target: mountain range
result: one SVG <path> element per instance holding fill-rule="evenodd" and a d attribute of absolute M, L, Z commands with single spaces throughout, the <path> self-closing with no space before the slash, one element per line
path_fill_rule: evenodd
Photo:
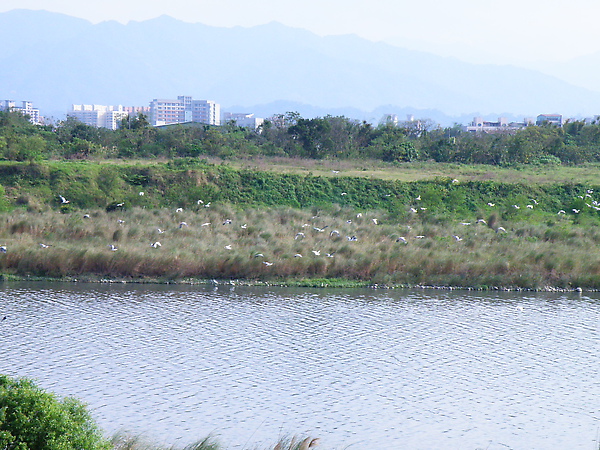
<path fill-rule="evenodd" d="M 125 24 L 111 21 L 94 24 L 85 20 L 46 11 L 14 10 L 0 14 L 0 99 L 31 100 L 43 115 L 63 116 L 72 104 L 91 104 L 145 106 L 154 98 L 176 98 L 179 94 L 217 101 L 225 111 L 253 112 L 260 116 L 296 110 L 305 116 L 344 115 L 354 118 L 377 121 L 383 113 L 411 114 L 443 123 L 461 122 L 477 115 L 514 118 L 533 117 L 541 113 L 560 113 L 567 116 L 585 117 L 600 113 L 600 92 L 575 85 L 541 71 L 509 66 L 474 64 L 347 35 L 321 37 L 305 30 L 288 27 L 275 22 L 260 26 L 224 28 L 180 21 L 167 16 Z M 578 67 L 592 64 L 580 59 Z"/>

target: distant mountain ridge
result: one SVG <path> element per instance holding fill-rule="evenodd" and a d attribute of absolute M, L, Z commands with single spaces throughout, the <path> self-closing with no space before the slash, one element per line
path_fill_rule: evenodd
<path fill-rule="evenodd" d="M 138 105 L 145 106 L 154 98 L 174 98 L 178 95 L 190 95 L 194 98 L 216 100 L 225 110 L 234 107 L 250 112 L 259 105 L 294 104 L 321 111 L 352 111 L 366 119 L 386 104 L 389 112 L 426 112 L 446 119 L 503 113 L 513 117 L 529 117 L 544 113 L 584 116 L 600 113 L 600 93 L 578 87 L 539 72 L 508 66 L 478 65 L 365 40 L 353 35 L 320 37 L 310 32 L 274 23 L 248 28 L 222 28 L 184 22 L 165 16 L 124 25 L 113 21 L 95 24 L 65 15 L 43 11 L 15 10 L 0 14 L 0 68 L 0 97 L 4 99 L 31 100 L 44 114 L 66 112 L 73 103 Z"/>

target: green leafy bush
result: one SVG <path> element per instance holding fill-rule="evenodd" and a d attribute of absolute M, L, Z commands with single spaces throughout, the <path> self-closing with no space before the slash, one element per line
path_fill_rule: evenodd
<path fill-rule="evenodd" d="M 73 398 L 58 399 L 55 395 L 45 392 L 34 384 L 31 380 L 23 379 L 15 379 L 4 375 L 0 375 L 0 448 L 10 450 L 92 450 L 107 449 L 111 447 L 103 437 L 83 404 Z"/>

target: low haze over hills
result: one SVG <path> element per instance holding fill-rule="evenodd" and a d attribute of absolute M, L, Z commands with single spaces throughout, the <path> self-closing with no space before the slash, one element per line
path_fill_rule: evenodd
<path fill-rule="evenodd" d="M 369 120 L 384 112 L 412 113 L 419 117 L 446 118 L 470 117 L 476 114 L 532 117 L 540 113 L 560 113 L 567 116 L 589 116 L 600 113 L 600 93 L 573 85 L 541 72 L 509 66 L 478 65 L 365 40 L 352 35 L 323 37 L 276 23 L 248 28 L 220 28 L 182 22 L 165 16 L 142 22 L 104 22 L 94 25 L 84 20 L 45 11 L 16 10 L 0 14 L 0 38 L 4 44 L 0 48 L 0 95 L 3 99 L 30 100 L 46 114 L 63 114 L 74 103 L 146 106 L 154 98 L 174 98 L 178 95 L 190 95 L 195 98 L 215 100 L 225 109 L 243 110 L 263 115 L 303 108 L 315 115 L 338 114 Z"/>

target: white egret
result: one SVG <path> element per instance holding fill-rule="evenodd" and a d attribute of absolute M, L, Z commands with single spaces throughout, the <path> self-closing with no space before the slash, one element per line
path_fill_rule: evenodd
<path fill-rule="evenodd" d="M 61 198 L 61 203 L 63 204 L 67 204 L 71 202 L 64 197 L 65 196 L 59 195 L 60 200 Z"/>
<path fill-rule="evenodd" d="M 158 241 L 157 241 L 151 244 L 152 249 L 153 248 L 158 248 L 162 246 L 160 242 Z"/>

